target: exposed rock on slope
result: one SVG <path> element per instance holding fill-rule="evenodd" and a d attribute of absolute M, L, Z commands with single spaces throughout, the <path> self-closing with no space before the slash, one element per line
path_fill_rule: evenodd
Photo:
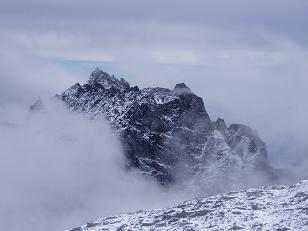
<path fill-rule="evenodd" d="M 266 146 L 255 131 L 245 125 L 233 124 L 228 128 L 222 119 L 212 122 L 205 108 L 203 100 L 192 92 L 184 83 L 177 84 L 173 90 L 162 88 L 147 88 L 140 90 L 137 86 L 133 87 L 123 79 L 118 79 L 97 68 L 93 71 L 87 84 L 82 85 L 78 83 L 68 89 L 57 97 L 67 105 L 71 110 L 84 113 L 91 118 L 104 116 L 110 121 L 112 125 L 120 134 L 128 161 L 128 166 L 137 168 L 144 173 L 155 177 L 160 183 L 165 184 L 185 177 L 196 180 L 206 178 L 210 181 L 217 181 L 217 176 L 224 176 L 220 179 L 229 184 L 234 179 L 239 182 L 245 181 L 248 175 L 253 175 L 257 172 L 262 172 L 266 179 L 275 179 L 277 175 L 276 171 L 271 167 L 268 161 Z M 194 178 L 191 176 L 199 176 Z"/>
<path fill-rule="evenodd" d="M 283 186 L 275 186 L 257 189 L 251 189 L 246 191 L 232 192 L 209 197 L 200 198 L 182 203 L 172 208 L 166 209 L 160 209 L 149 211 L 141 211 L 134 213 L 122 214 L 116 216 L 100 219 L 94 222 L 90 222 L 84 226 L 72 229 L 71 231 L 76 231 L 127 230 L 228 230 L 308 230 L 308 181 L 303 181 L 295 185 L 289 187 Z"/>
<path fill-rule="evenodd" d="M 44 105 L 42 99 L 39 97 L 36 102 L 32 105 L 30 106 L 30 110 L 35 111 L 44 110 Z"/>

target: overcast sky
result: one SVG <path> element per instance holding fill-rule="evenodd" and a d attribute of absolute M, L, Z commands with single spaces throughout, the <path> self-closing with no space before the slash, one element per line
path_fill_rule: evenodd
<path fill-rule="evenodd" d="M 261 0 L 257 1 L 237 0 L 224 0 L 208 1 L 204 0 L 178 1 L 173 0 L 167 1 L 124 0 L 104 1 L 55 0 L 51 1 L 33 0 L 24 1 L 10 0 L 0 0 L 0 46 L 1 50 L 0 67 L 1 72 L 0 103 L 13 101 L 26 104 L 31 102 L 39 95 L 52 95 L 65 89 L 75 82 L 85 82 L 95 66 L 125 78 L 134 85 L 144 86 L 159 86 L 171 88 L 178 82 L 184 82 L 195 92 L 204 98 L 206 107 L 213 119 L 219 116 L 224 118 L 227 122 L 245 123 L 257 129 L 273 152 L 281 154 L 276 143 L 284 143 L 289 137 L 302 145 L 293 145 L 298 149 L 304 149 L 308 127 L 306 119 L 308 115 L 307 103 L 308 93 L 307 60 L 308 62 L 307 43 L 308 2 L 304 0 Z M 293 156 L 288 153 L 303 152 L 296 150 L 287 151 L 284 157 Z"/>

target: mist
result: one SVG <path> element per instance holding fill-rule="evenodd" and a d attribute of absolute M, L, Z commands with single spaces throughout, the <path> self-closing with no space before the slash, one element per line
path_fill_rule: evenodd
<path fill-rule="evenodd" d="M 94 121 L 68 111 L 60 102 L 46 101 L 44 110 L 35 112 L 29 111 L 28 107 L 14 106 L 0 107 L 0 118 L 0 180 L 1 184 L 0 201 L 0 229 L 9 231 L 26 230 L 63 230 L 77 226 L 99 217 L 116 214 L 120 212 L 131 211 L 148 208 L 162 207 L 173 204 L 181 199 L 171 195 L 164 190 L 151 178 L 147 179 L 132 171 L 127 172 L 124 168 L 126 161 L 116 134 L 112 130 L 107 122 L 102 119 Z"/>

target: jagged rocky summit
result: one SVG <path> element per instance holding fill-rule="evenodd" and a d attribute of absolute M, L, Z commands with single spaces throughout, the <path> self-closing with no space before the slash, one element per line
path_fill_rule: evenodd
<path fill-rule="evenodd" d="M 127 230 L 184 230 L 206 230 L 210 231 L 225 230 L 274 230 L 278 231 L 289 230 L 308 230 L 308 180 L 289 186 L 274 186 L 243 191 L 226 193 L 208 197 L 202 197 L 182 203 L 174 207 L 147 211 L 140 211 L 133 213 L 124 213 L 117 216 L 106 217 L 93 222 L 89 222 L 84 226 L 71 229 L 70 231 L 76 231 Z"/>
<path fill-rule="evenodd" d="M 277 178 L 277 171 L 270 166 L 265 144 L 258 135 L 256 131 L 242 124 L 231 124 L 228 128 L 223 119 L 211 120 L 205 108 L 203 100 L 192 92 L 184 83 L 177 84 L 173 90 L 158 87 L 140 89 L 136 86 L 131 87 L 129 83 L 123 79 L 119 79 L 97 68 L 91 74 L 87 83 L 83 85 L 77 83 L 56 97 L 67 105 L 70 110 L 81 112 L 92 118 L 105 117 L 120 135 L 127 159 L 127 166 L 136 168 L 145 174 L 155 177 L 160 183 L 165 184 L 185 179 L 203 180 L 207 178 L 208 182 L 217 181 L 217 177 L 226 183 L 233 184 L 233 178 L 240 182 L 248 181 L 247 175 L 253 176 L 257 172 L 263 174 L 266 179 L 273 180 Z"/>

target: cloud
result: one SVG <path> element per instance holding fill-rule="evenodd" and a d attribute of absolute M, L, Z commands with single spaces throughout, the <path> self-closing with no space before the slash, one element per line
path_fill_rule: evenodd
<path fill-rule="evenodd" d="M 94 0 L 89 3 L 82 1 L 62 1 L 56 0 L 51 2 L 34 0 L 25 2 L 18 0 L 9 1 L 5 0 L 1 2 L 1 21 L 4 27 L 13 27 L 40 30 L 54 30 L 67 32 L 76 31 L 92 31 L 98 33 L 107 29 L 101 26 L 106 23 L 115 27 L 121 22 L 129 22 L 133 24 L 138 24 L 138 22 L 156 22 L 161 25 L 166 23 L 196 25 L 203 27 L 219 28 L 221 30 L 227 30 L 245 37 L 250 38 L 246 41 L 259 43 L 259 39 L 256 35 L 255 30 L 265 30 L 288 38 L 306 46 L 307 31 L 301 29 L 306 25 L 308 4 L 306 0 L 301 0 L 294 2 L 287 0 L 280 0 L 249 2 L 242 0 L 236 0 L 231 2 L 227 0 L 212 1 L 196 0 L 187 2 L 183 0 L 166 2 L 161 0 L 153 2 L 145 2 L 141 0 L 133 0 L 129 2 L 121 0 L 110 2 Z M 123 27 L 123 31 L 127 29 Z"/>
<path fill-rule="evenodd" d="M 81 74 L 71 70 L 64 69 L 60 66 L 54 63 L 38 58 L 31 54 L 27 54 L 24 50 L 14 50 L 8 43 L 8 48 L 2 46 L 2 53 L 3 55 L 0 59 L 0 78 L 1 82 L 0 89 L 0 104 L 21 103 L 31 103 L 39 96 L 51 96 L 58 92 L 62 91 L 77 81 L 82 80 Z"/>
<path fill-rule="evenodd" d="M 190 51 L 181 50 L 177 50 L 175 51 L 156 51 L 152 52 L 152 56 L 154 60 L 160 64 L 168 64 L 191 65 L 195 65 L 199 63 L 199 61 L 198 57 L 194 52 Z"/>
<path fill-rule="evenodd" d="M 109 54 L 105 52 L 101 52 L 96 50 L 91 51 L 87 50 L 83 51 L 73 50 L 62 50 L 54 51 L 56 50 L 52 50 L 48 51 L 44 51 L 39 54 L 43 57 L 50 58 L 61 60 L 77 61 L 96 62 L 112 62 L 114 58 L 112 54 Z"/>
<path fill-rule="evenodd" d="M 113 56 L 110 52 L 106 51 L 102 51 L 99 49 L 94 49 L 89 46 L 90 41 L 86 38 L 81 38 L 75 37 L 71 35 L 55 33 L 28 33 L 22 32 L 14 35 L 13 39 L 16 43 L 21 45 L 25 49 L 34 51 L 34 55 L 42 58 L 46 58 L 58 60 L 83 61 L 94 62 L 110 62 L 114 60 Z"/>
<path fill-rule="evenodd" d="M 0 229 L 11 231 L 20 230 L 62 230 L 82 224 L 92 219 L 125 211 L 131 211 L 143 208 L 150 208 L 169 205 L 177 200 L 165 192 L 151 179 L 145 179 L 135 173 L 124 170 L 125 162 L 124 155 L 115 133 L 111 129 L 109 125 L 103 120 L 90 121 L 82 116 L 70 112 L 58 103 L 45 101 L 45 111 L 33 113 L 26 108 L 12 106 L 6 107 L 0 107 L 0 142 L 1 148 L 0 179 L 2 187 L 0 194 Z"/>

